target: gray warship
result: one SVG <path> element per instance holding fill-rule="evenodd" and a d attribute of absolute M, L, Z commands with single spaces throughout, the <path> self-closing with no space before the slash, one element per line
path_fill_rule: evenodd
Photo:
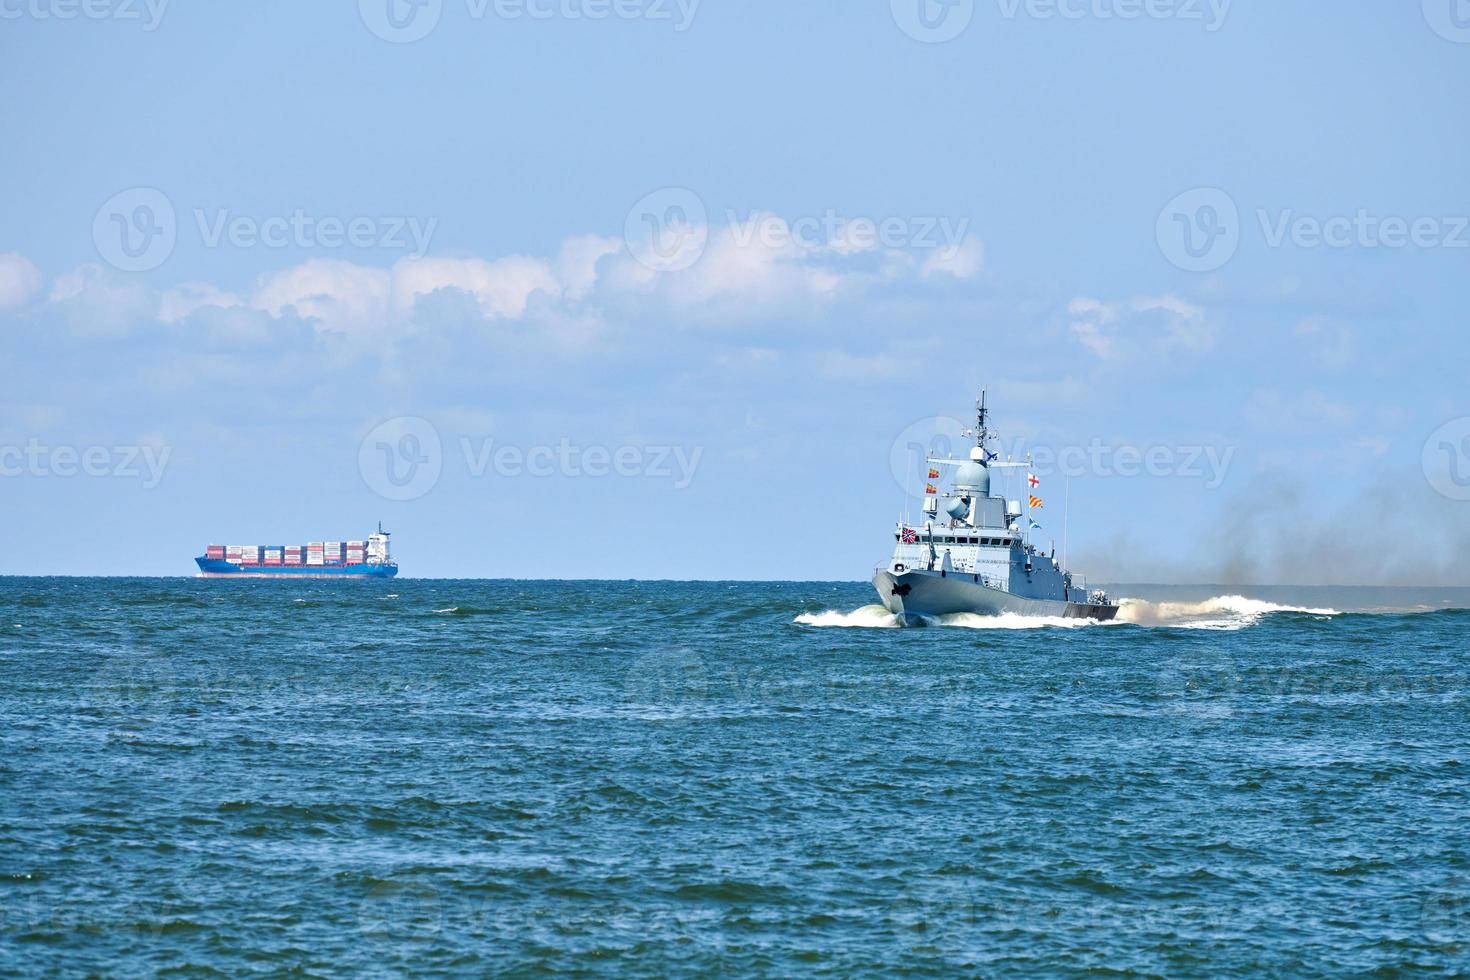
<path fill-rule="evenodd" d="M 991 495 L 992 470 L 1025 469 L 1029 488 L 1036 485 L 1030 461 L 1003 461 L 992 451 L 985 392 L 977 401 L 976 445 L 965 458 L 928 456 L 929 474 L 922 526 L 899 522 L 895 532 L 896 548 L 888 564 L 877 567 L 872 581 L 885 608 L 910 623 L 922 623 L 925 618 L 960 613 L 1112 620 L 1120 608 L 1105 592 L 1075 585 L 1072 574 L 1055 561 L 1055 549 L 1045 554 L 1028 540 L 1028 532 L 1037 526 L 1019 501 Z M 941 468 L 952 468 L 952 488 L 941 495 L 934 483 Z"/>

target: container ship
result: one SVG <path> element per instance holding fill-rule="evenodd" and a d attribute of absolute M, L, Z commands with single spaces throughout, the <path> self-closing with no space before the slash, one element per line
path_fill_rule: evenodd
<path fill-rule="evenodd" d="M 195 558 L 201 578 L 267 579 L 306 578 L 335 579 L 388 579 L 397 575 L 398 569 L 390 554 L 390 534 L 379 525 L 377 532 L 360 541 L 320 541 L 299 545 L 208 545 L 205 555 Z"/>

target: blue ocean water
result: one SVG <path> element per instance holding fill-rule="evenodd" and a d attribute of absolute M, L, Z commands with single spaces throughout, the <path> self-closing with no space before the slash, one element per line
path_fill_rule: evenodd
<path fill-rule="evenodd" d="M 891 974 L 899 973 L 1237 975 L 1470 970 L 1470 656 L 1467 629 L 1470 595 L 1320 592 L 1298 601 L 1256 590 L 1249 599 L 1160 589 L 1109 626 L 958 618 L 929 628 L 893 628 L 863 584 L 415 582 L 359 583 L 0 578 L 0 974 L 300 973 Z"/>

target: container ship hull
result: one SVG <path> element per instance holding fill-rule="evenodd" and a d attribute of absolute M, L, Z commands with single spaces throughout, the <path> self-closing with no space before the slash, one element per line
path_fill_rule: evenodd
<path fill-rule="evenodd" d="M 398 569 L 397 565 L 372 564 L 348 564 L 313 566 L 237 565 L 224 560 L 199 557 L 195 559 L 199 569 L 198 578 L 261 579 L 390 579 L 397 575 Z"/>

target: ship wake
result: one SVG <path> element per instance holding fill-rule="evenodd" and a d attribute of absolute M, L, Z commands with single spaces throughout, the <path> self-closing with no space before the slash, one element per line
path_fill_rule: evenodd
<path fill-rule="evenodd" d="M 847 613 L 832 610 L 798 615 L 793 622 L 804 626 L 855 628 L 954 627 L 972 629 L 1022 630 L 1044 628 L 1078 628 L 1102 624 L 1095 620 L 1057 617 L 1026 616 L 1008 613 L 996 616 L 986 616 L 968 613 L 958 613 L 939 616 L 923 616 L 915 614 L 894 614 L 881 605 L 872 604 Z"/>
<path fill-rule="evenodd" d="M 1291 613 L 1327 617 L 1342 615 L 1339 610 L 1284 605 L 1237 595 L 1226 595 L 1195 602 L 1155 602 L 1134 598 L 1121 599 L 1119 613 L 1113 621 L 1006 614 L 991 616 L 968 613 L 958 613 L 935 617 L 894 614 L 881 605 L 871 604 L 849 612 L 832 610 L 798 615 L 793 622 L 799 625 L 818 627 L 893 629 L 908 627 L 952 627 L 982 630 L 1024 630 L 1048 628 L 1073 629 L 1118 625 L 1213 630 L 1238 630 L 1253 625 L 1270 614 Z"/>
<path fill-rule="evenodd" d="M 847 613 L 830 610 L 817 613 L 804 613 L 796 617 L 795 624 L 819 627 L 866 628 L 898 628 L 904 625 L 901 617 L 892 613 L 880 604 L 872 604 Z"/>
<path fill-rule="evenodd" d="M 1134 598 L 1121 599 L 1117 621 L 1141 626 L 1223 630 L 1238 630 L 1254 624 L 1266 616 L 1278 613 L 1292 613 L 1326 617 L 1340 616 L 1340 610 L 1283 605 L 1238 595 L 1226 595 L 1195 602 L 1155 602 Z"/>

